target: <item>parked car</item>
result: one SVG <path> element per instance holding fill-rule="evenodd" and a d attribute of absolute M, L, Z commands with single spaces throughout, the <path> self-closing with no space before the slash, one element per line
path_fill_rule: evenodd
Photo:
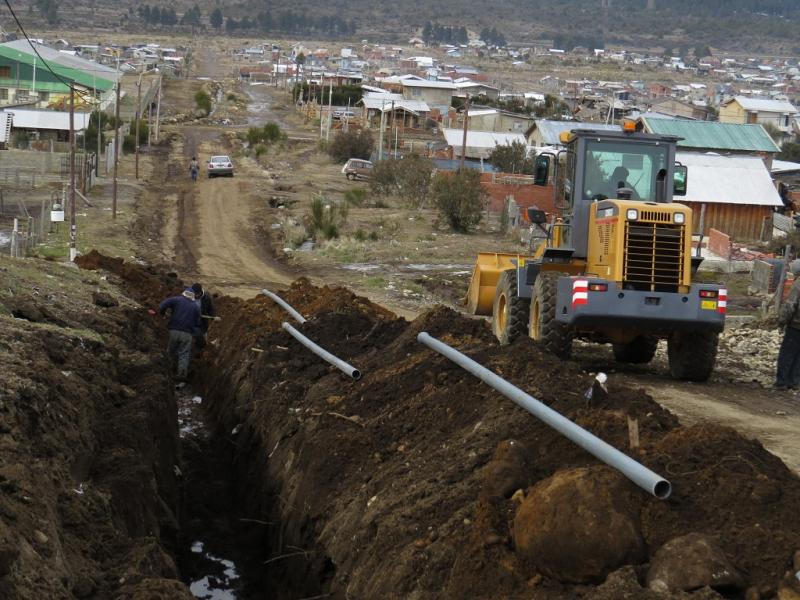
<path fill-rule="evenodd" d="M 208 178 L 222 176 L 233 177 L 234 173 L 234 168 L 230 157 L 226 155 L 217 155 L 210 158 L 207 164 L 207 170 Z"/>
<path fill-rule="evenodd" d="M 342 173 L 346 175 L 347 179 L 351 180 L 360 179 L 367 179 L 370 177 L 373 166 L 372 162 L 367 160 L 351 158 L 347 162 L 342 169 Z"/>
<path fill-rule="evenodd" d="M 354 119 L 356 115 L 354 111 L 350 110 L 334 110 L 332 115 L 335 120 L 345 120 L 349 121 Z"/>

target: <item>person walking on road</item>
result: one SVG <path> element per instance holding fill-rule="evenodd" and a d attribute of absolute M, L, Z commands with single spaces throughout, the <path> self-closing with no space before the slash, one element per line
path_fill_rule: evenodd
<path fill-rule="evenodd" d="M 200 167 L 198 160 L 193 156 L 190 162 L 189 169 L 191 175 L 192 181 L 197 181 L 198 176 Z"/>
<path fill-rule="evenodd" d="M 210 322 L 216 315 L 215 308 L 210 294 L 198 283 L 195 283 L 191 286 L 194 293 L 195 300 L 200 310 L 201 318 L 200 332 L 195 339 L 195 343 L 198 348 L 203 348 L 207 342 L 207 335 L 209 328 Z"/>
<path fill-rule="evenodd" d="M 200 309 L 195 299 L 195 294 L 193 288 L 186 288 L 182 294 L 165 299 L 159 306 L 158 313 L 162 315 L 171 310 L 170 320 L 168 325 L 169 333 L 168 353 L 172 359 L 177 357 L 177 369 L 178 387 L 184 387 L 187 378 L 193 338 L 201 329 Z"/>
<path fill-rule="evenodd" d="M 796 260 L 790 264 L 790 271 L 795 275 L 795 280 L 790 289 L 787 300 L 781 307 L 778 320 L 779 326 L 785 328 L 784 335 L 780 348 L 777 363 L 777 369 L 775 385 L 775 389 L 796 389 L 800 384 L 800 275 L 800 261 Z"/>

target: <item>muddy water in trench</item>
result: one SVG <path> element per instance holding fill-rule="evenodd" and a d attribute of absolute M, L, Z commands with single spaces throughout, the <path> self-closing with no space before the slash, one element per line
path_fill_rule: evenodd
<path fill-rule="evenodd" d="M 218 446 L 226 441 L 214 439 L 205 424 L 202 409 L 202 398 L 194 394 L 191 389 L 186 388 L 177 392 L 179 434 L 183 459 L 180 545 L 178 560 L 183 578 L 194 597 L 211 600 L 239 600 L 262 597 L 247 585 L 247 580 L 242 571 L 242 566 L 250 561 L 252 556 L 258 556 L 258 550 L 252 547 L 252 541 L 258 542 L 260 536 L 239 536 L 245 523 L 232 514 L 234 503 L 227 475 L 226 452 Z M 246 528 L 252 531 L 252 523 Z"/>

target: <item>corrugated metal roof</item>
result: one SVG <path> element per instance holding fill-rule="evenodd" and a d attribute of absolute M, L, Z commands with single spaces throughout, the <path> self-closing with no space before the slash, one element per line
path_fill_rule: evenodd
<path fill-rule="evenodd" d="M 794 114 L 798 112 L 796 107 L 787 101 L 767 99 L 752 98 L 744 96 L 736 96 L 733 101 L 737 102 L 746 110 L 752 111 L 784 113 Z"/>
<path fill-rule="evenodd" d="M 430 112 L 430 107 L 423 101 L 399 99 L 386 98 L 382 96 L 362 97 L 362 103 L 367 109 L 378 110 L 385 112 L 391 111 L 392 107 L 412 112 L 415 114 Z"/>
<path fill-rule="evenodd" d="M 48 66 L 60 76 L 86 87 L 105 91 L 113 88 L 116 81 L 123 75 L 112 68 L 83 58 L 63 53 L 43 45 L 36 44 L 36 50 L 46 62 Z M 24 39 L 0 44 L 0 56 L 28 64 L 37 63 L 42 70 L 47 68 L 36 55 L 30 43 Z"/>
<path fill-rule="evenodd" d="M 785 161 L 775 159 L 772 163 L 772 167 L 771 172 L 777 174 L 796 171 L 800 171 L 800 163 L 795 162 Z"/>
<path fill-rule="evenodd" d="M 676 160 L 688 167 L 687 193 L 685 197 L 675 198 L 676 202 L 684 201 L 701 203 L 774 206 L 783 206 L 781 200 L 766 166 L 761 158 L 750 156 L 725 156 L 709 153 L 677 152 Z"/>
<path fill-rule="evenodd" d="M 69 112 L 65 111 L 34 110 L 26 109 L 18 109 L 14 108 L 3 112 L 7 114 L 13 114 L 12 127 L 16 129 L 35 129 L 58 130 L 69 130 Z M 76 131 L 82 131 L 88 125 L 90 113 L 86 112 L 74 112 L 74 127 Z"/>
<path fill-rule="evenodd" d="M 779 148 L 762 126 L 758 124 L 739 124 L 702 121 L 671 120 L 642 118 L 646 131 L 657 134 L 670 135 L 684 138 L 678 142 L 678 147 L 683 148 L 748 151 L 755 152 L 780 152 Z"/>
<path fill-rule="evenodd" d="M 401 82 L 404 87 L 411 87 L 432 88 L 453 90 L 457 89 L 453 83 L 427 80 L 404 80 Z"/>
<path fill-rule="evenodd" d="M 515 142 L 527 144 L 524 134 L 518 133 L 502 133 L 485 131 L 467 130 L 467 146 L 471 148 L 480 148 L 493 149 L 498 145 L 511 144 Z M 445 128 L 442 130 L 448 145 L 460 148 L 463 143 L 463 129 Z"/>
<path fill-rule="evenodd" d="M 621 131 L 621 126 L 597 123 L 585 123 L 573 121 L 556 121 L 544 119 L 537 119 L 535 122 L 536 129 L 540 132 L 544 142 L 547 145 L 561 145 L 560 134 L 565 131 L 570 131 L 576 129 L 585 129 L 606 130 Z"/>

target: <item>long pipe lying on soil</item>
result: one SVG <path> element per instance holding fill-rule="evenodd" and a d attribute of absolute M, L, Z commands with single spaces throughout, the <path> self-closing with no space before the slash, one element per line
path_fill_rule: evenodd
<path fill-rule="evenodd" d="M 283 322 L 282 327 L 298 341 L 311 351 L 349 376 L 356 380 L 361 379 L 361 372 L 351 365 L 330 353 L 312 341 L 286 322 Z"/>
<path fill-rule="evenodd" d="M 660 476 L 568 419 L 460 352 L 436 339 L 425 332 L 420 332 L 416 338 L 419 342 L 444 356 L 480 379 L 485 383 L 511 400 L 600 460 L 619 471 L 636 484 L 659 499 L 667 499 L 671 493 L 671 483 Z"/>
<path fill-rule="evenodd" d="M 298 322 L 302 324 L 306 322 L 306 319 L 296 310 L 277 295 L 273 293 L 266 289 L 261 290 L 261 294 L 266 296 L 273 300 L 294 318 Z"/>

